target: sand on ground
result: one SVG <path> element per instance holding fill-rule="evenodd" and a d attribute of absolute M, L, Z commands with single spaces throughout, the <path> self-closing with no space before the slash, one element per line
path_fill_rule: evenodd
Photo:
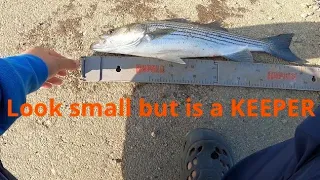
<path fill-rule="evenodd" d="M 211 128 L 222 134 L 228 141 L 234 150 L 236 162 L 261 149 L 292 137 L 298 124 L 302 122 L 302 118 L 289 118 L 286 112 L 281 113 L 278 117 L 262 118 L 231 117 L 226 108 L 226 114 L 220 118 L 213 118 L 207 113 L 199 118 L 180 117 L 176 118 L 140 118 L 134 110 L 132 117 L 87 117 L 49 116 L 41 117 L 33 116 L 19 118 L 0 139 L 0 155 L 4 165 L 20 179 L 61 179 L 65 180 L 100 179 L 108 180 L 131 179 L 170 179 L 175 180 L 179 178 L 179 155 L 185 134 L 190 130 L 197 127 Z M 197 1 L 189 0 L 117 0 L 63 0 L 59 1 L 43 0 L 39 1 L 25 0 L 8 1 L 2 0 L 0 4 L 0 43 L 0 56 L 8 56 L 16 54 L 27 48 L 39 45 L 52 48 L 70 58 L 78 59 L 82 56 L 89 56 L 93 54 L 89 47 L 92 42 L 107 29 L 138 21 L 177 18 L 186 18 L 204 23 L 218 20 L 232 32 L 257 38 L 261 38 L 282 33 L 295 33 L 291 48 L 299 56 L 312 64 L 320 64 L 320 12 L 313 0 L 241 0 L 237 1 L 201 0 Z M 296 98 L 300 99 L 309 98 L 319 102 L 319 92 L 270 89 L 242 88 L 210 86 L 174 85 L 119 83 L 87 83 L 80 81 L 80 70 L 70 74 L 63 85 L 49 90 L 43 89 L 29 95 L 27 100 L 32 104 L 41 102 L 48 103 L 51 97 L 58 103 L 62 103 L 61 112 L 66 115 L 70 113 L 69 105 L 76 102 L 82 103 L 95 102 L 105 103 L 112 102 L 117 103 L 120 97 L 130 97 L 135 108 L 139 98 L 143 97 L 150 102 L 169 102 L 173 100 L 183 103 L 187 97 L 202 103 L 209 109 L 212 102 L 220 102 L 227 107 L 232 99 L 249 98 L 280 98 L 285 99 Z M 287 63 L 267 55 L 254 55 L 256 61 L 267 63 Z"/>

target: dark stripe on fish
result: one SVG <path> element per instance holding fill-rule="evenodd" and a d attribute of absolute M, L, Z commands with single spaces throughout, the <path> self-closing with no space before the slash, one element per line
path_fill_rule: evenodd
<path fill-rule="evenodd" d="M 247 44 L 250 44 L 256 46 L 262 46 L 262 44 L 267 45 L 269 44 L 262 42 L 264 41 L 258 41 L 249 39 L 245 40 L 247 39 L 241 37 L 241 39 L 239 38 L 235 38 L 236 36 L 225 33 L 221 33 L 222 31 L 221 32 L 217 31 L 212 32 L 208 31 L 204 31 L 199 29 L 193 28 L 195 29 L 191 29 L 187 27 L 186 28 L 182 27 L 166 26 L 161 26 L 159 27 L 168 28 L 176 28 L 177 32 L 179 30 L 184 30 L 184 32 L 196 33 L 194 32 L 202 33 L 207 35 L 211 35 L 212 38 L 217 37 L 222 37 L 222 38 Z M 221 36 L 222 35 L 224 36 Z"/>
<path fill-rule="evenodd" d="M 214 39 L 210 38 L 199 37 L 186 35 L 185 33 L 181 34 L 176 33 L 172 33 L 169 35 L 176 36 L 191 37 L 198 39 L 199 39 L 213 43 L 223 45 L 227 45 L 231 43 L 225 44 L 227 43 L 223 43 L 220 41 L 214 41 L 212 40 Z"/>
<path fill-rule="evenodd" d="M 168 22 L 166 23 L 150 23 L 150 25 L 156 26 L 160 26 L 166 28 L 166 27 L 175 28 L 180 28 L 186 30 L 193 30 L 205 32 L 214 33 L 222 34 L 224 35 L 236 37 L 242 39 L 249 41 L 260 43 L 266 43 L 264 42 L 250 38 L 227 32 L 222 31 L 218 31 L 212 28 L 197 26 L 196 25 L 194 26 L 186 24 L 172 23 Z M 180 25 L 177 25 L 178 24 Z"/>
<path fill-rule="evenodd" d="M 212 40 L 217 40 L 215 41 L 211 41 L 216 43 L 218 44 L 222 44 L 217 42 L 220 41 L 218 42 L 223 42 L 228 43 L 224 45 L 231 44 L 242 46 L 250 44 L 251 45 L 258 47 L 264 47 L 263 45 L 259 44 L 260 45 L 249 43 L 250 42 L 236 41 L 232 39 L 225 38 L 221 36 L 207 36 L 204 34 L 203 34 L 192 32 L 192 35 L 188 36 L 188 32 L 182 31 L 177 31 L 173 33 L 170 34 L 174 34 L 179 35 L 185 34 L 185 37 L 190 37 L 201 38 L 206 37 Z M 182 33 L 183 34 L 178 34 L 178 33 Z M 231 41 L 228 41 L 229 40 Z"/>
<path fill-rule="evenodd" d="M 209 40 L 202 37 L 205 37 L 210 38 L 209 42 L 213 42 L 217 44 L 225 45 L 232 44 L 241 46 L 250 45 L 258 47 L 265 47 L 264 45 L 260 43 L 260 44 L 253 43 L 245 41 L 236 40 L 213 34 L 210 35 L 212 36 L 207 36 L 210 34 L 198 31 L 184 31 L 179 28 L 177 29 L 172 33 L 170 33 L 170 35 L 174 34 L 175 35 L 179 35 L 187 37 L 192 37 L 201 39 L 206 40 L 208 41 Z M 229 43 L 227 44 L 223 44 L 222 42 Z M 158 28 L 158 29 L 160 28 L 156 27 L 154 28 Z M 190 35 L 190 36 L 188 35 L 189 33 Z M 180 33 L 182 34 L 177 34 Z M 215 40 L 217 41 L 212 41 Z M 229 40 L 231 41 L 228 41 Z"/>
<path fill-rule="evenodd" d="M 262 41 L 255 40 L 233 34 L 231 34 L 221 31 L 216 31 L 213 29 L 209 31 L 205 31 L 197 27 L 194 28 L 186 26 L 179 26 L 171 24 L 148 24 L 153 26 L 153 28 L 172 28 L 178 31 L 182 31 L 181 30 L 186 33 L 193 33 L 198 32 L 198 34 L 199 36 L 202 32 L 202 35 L 211 35 L 210 38 L 219 37 L 224 38 L 219 40 L 224 41 L 223 39 L 227 39 L 238 42 L 246 44 L 250 44 L 256 46 L 263 47 L 268 44 Z"/>

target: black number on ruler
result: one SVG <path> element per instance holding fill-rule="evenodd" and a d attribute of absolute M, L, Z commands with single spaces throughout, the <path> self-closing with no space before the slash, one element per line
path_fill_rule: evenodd
<path fill-rule="evenodd" d="M 116 71 L 119 72 L 121 71 L 121 67 L 119 66 L 117 66 Z"/>

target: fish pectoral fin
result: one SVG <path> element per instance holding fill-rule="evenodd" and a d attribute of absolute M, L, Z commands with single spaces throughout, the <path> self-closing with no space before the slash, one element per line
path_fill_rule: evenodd
<path fill-rule="evenodd" d="M 253 57 L 251 52 L 247 49 L 242 49 L 244 50 L 241 50 L 237 52 L 230 54 L 224 55 L 224 57 L 233 61 L 242 62 L 253 62 Z"/>
<path fill-rule="evenodd" d="M 146 36 L 150 38 L 150 39 L 154 39 L 159 38 L 163 36 L 167 35 L 175 31 L 177 31 L 171 28 L 167 28 L 165 29 L 157 29 L 151 32 L 147 32 Z"/>
<path fill-rule="evenodd" d="M 172 56 L 161 56 L 156 58 L 161 59 L 163 60 L 172 62 L 180 64 L 186 64 L 185 61 L 183 61 L 180 57 Z"/>

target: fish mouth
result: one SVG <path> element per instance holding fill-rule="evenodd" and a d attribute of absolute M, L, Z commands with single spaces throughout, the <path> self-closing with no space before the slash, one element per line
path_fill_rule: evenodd
<path fill-rule="evenodd" d="M 115 48 L 108 47 L 106 46 L 105 41 L 106 40 L 100 40 L 98 41 L 97 41 L 91 44 L 90 47 L 91 50 L 99 52 L 108 52 L 113 50 Z"/>
<path fill-rule="evenodd" d="M 90 45 L 90 49 L 96 51 L 100 51 L 104 48 L 103 47 L 100 42 L 96 42 Z"/>
<path fill-rule="evenodd" d="M 106 36 L 100 35 L 98 40 L 97 40 L 93 43 L 90 45 L 90 49 L 94 51 L 100 51 L 98 52 L 104 51 L 108 49 L 106 46 Z"/>

